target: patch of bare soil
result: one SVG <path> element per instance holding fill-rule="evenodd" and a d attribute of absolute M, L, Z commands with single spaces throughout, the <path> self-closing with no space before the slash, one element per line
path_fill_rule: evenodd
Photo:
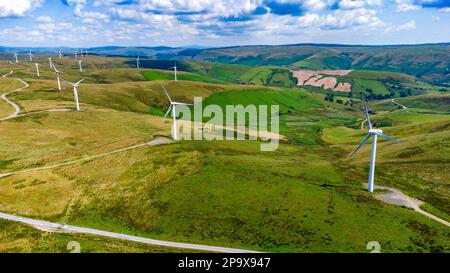
<path fill-rule="evenodd" d="M 351 83 L 337 83 L 337 78 L 329 76 L 347 76 L 353 70 L 300 70 L 298 71 L 291 71 L 293 75 L 298 81 L 298 86 L 303 86 L 305 85 L 318 87 L 326 89 L 332 89 L 333 91 L 344 92 L 351 92 Z M 329 77 L 321 77 L 325 75 Z"/>

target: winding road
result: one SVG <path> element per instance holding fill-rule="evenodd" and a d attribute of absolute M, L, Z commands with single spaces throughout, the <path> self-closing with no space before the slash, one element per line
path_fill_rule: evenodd
<path fill-rule="evenodd" d="M 139 144 L 119 149 L 113 151 L 85 157 L 83 158 L 73 160 L 46 166 L 27 169 L 17 171 L 8 173 L 0 173 L 0 179 L 8 176 L 36 171 L 52 169 L 81 162 L 83 162 L 107 156 L 126 151 L 146 146 L 156 146 L 160 145 L 173 143 L 173 141 L 163 137 L 159 137 L 149 142 Z"/>
<path fill-rule="evenodd" d="M 397 102 L 393 99 L 390 101 L 395 105 L 399 107 L 403 110 L 406 110 L 407 108 L 407 107 Z"/>
<path fill-rule="evenodd" d="M 424 202 L 406 195 L 397 189 L 383 186 L 375 186 L 375 189 L 385 190 L 389 191 L 388 193 L 378 194 L 375 195 L 375 198 L 379 200 L 393 205 L 406 207 L 410 208 L 419 213 L 425 216 L 443 224 L 450 227 L 450 223 L 440 218 L 421 209 L 420 207 Z"/>
<path fill-rule="evenodd" d="M 17 216 L 0 212 L 0 218 L 8 220 L 27 224 L 44 231 L 51 232 L 78 233 L 89 234 L 123 240 L 137 242 L 147 244 L 178 248 L 212 252 L 235 253 L 258 253 L 258 252 L 249 250 L 233 248 L 229 248 L 213 246 L 193 244 L 175 242 L 158 240 L 135 236 L 93 229 L 50 222 Z"/>
<path fill-rule="evenodd" d="M 15 109 L 14 113 L 13 113 L 6 117 L 2 118 L 0 118 L 0 121 L 7 120 L 16 117 L 20 112 L 20 108 L 18 105 L 7 98 L 7 95 L 11 95 L 10 94 L 22 91 L 30 86 L 30 85 L 21 79 L 17 78 L 14 78 L 24 84 L 24 87 L 5 93 L 1 95 L 1 99 L 2 99 L 9 104 Z M 7 74 L 3 75 L 4 78 L 12 74 L 14 72 L 12 71 Z"/>

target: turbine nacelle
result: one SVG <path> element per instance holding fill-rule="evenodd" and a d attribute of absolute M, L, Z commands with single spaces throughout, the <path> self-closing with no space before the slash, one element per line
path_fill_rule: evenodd
<path fill-rule="evenodd" d="M 382 130 L 378 129 L 370 129 L 369 132 L 371 134 L 381 134 L 384 132 Z"/>

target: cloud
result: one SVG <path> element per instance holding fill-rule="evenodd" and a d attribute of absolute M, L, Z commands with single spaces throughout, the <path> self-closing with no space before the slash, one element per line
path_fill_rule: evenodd
<path fill-rule="evenodd" d="M 36 21 L 46 23 L 52 22 L 54 20 L 51 17 L 47 16 L 40 16 L 36 18 Z"/>
<path fill-rule="evenodd" d="M 43 1 L 44 0 L 0 0 L 0 17 L 21 17 L 27 15 L 25 14 L 35 8 L 40 7 Z"/>
<path fill-rule="evenodd" d="M 405 12 L 419 10 L 423 8 L 429 8 L 441 10 L 450 9 L 450 1 L 448 0 L 394 0 L 397 5 L 397 12 Z"/>
<path fill-rule="evenodd" d="M 408 31 L 416 29 L 416 25 L 415 21 L 409 21 L 409 22 L 399 25 L 391 25 L 385 28 L 385 32 L 388 33 L 392 33 L 404 31 Z"/>
<path fill-rule="evenodd" d="M 332 14 L 325 15 L 321 20 L 321 28 L 328 30 L 339 29 L 343 29 L 353 27 L 365 26 L 370 27 L 375 27 L 380 26 L 384 24 L 380 18 L 379 19 L 375 10 L 363 8 L 357 8 L 359 9 L 343 10 L 337 10 Z"/>
<path fill-rule="evenodd" d="M 400 4 L 398 5 L 397 6 L 397 12 L 405 12 L 417 10 L 420 10 L 422 7 L 418 5 L 408 4 Z"/>
<path fill-rule="evenodd" d="M 365 6 L 366 2 L 361 0 L 343 0 L 338 3 L 339 7 L 343 9 L 350 9 L 361 8 Z"/>

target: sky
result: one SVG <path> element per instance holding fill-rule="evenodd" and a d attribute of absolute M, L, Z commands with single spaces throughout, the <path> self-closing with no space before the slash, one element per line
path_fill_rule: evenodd
<path fill-rule="evenodd" d="M 52 47 L 67 46 L 73 47 L 120 46 L 171 46 L 175 47 L 188 46 L 213 47 L 240 45 L 269 44 L 318 43 L 349 44 L 408 44 L 450 42 L 450 0 L 91 0 L 0 0 L 0 46 L 48 46 Z"/>

